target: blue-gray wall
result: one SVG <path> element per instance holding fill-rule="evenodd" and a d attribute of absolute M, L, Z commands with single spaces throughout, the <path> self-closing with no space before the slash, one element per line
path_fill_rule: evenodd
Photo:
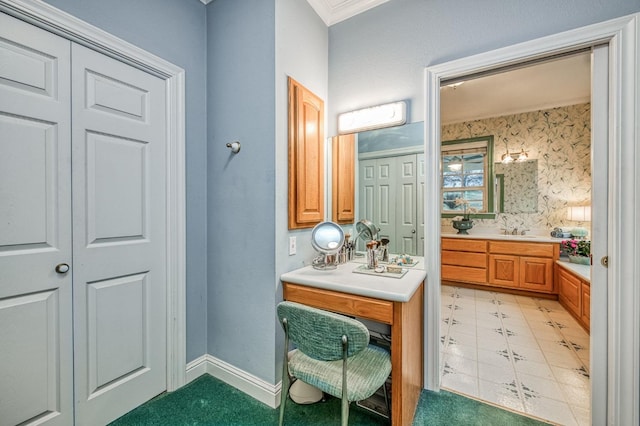
<path fill-rule="evenodd" d="M 424 121 L 424 67 L 553 34 L 640 11 L 640 2 L 636 0 L 540 0 L 536 1 L 518 0 L 487 0 L 483 1 L 465 0 L 452 1 L 434 0 L 392 0 L 329 28 L 329 134 L 336 134 L 335 118 L 338 113 L 397 100 L 410 100 L 410 122 Z"/>
<path fill-rule="evenodd" d="M 275 0 L 216 0 L 207 6 L 207 39 L 208 177 L 208 316 L 207 329 L 209 354 L 261 378 L 272 380 L 274 374 L 275 294 L 274 286 L 275 266 L 275 123 Z M 235 156 L 225 145 L 234 140 L 241 141 L 241 151 Z"/>
<path fill-rule="evenodd" d="M 207 271 L 206 240 L 207 218 L 206 210 L 207 160 L 206 130 L 207 126 L 206 107 L 206 81 L 205 44 L 206 24 L 205 7 L 199 0 L 47 0 L 47 3 L 160 57 L 184 69 L 186 80 L 186 192 L 187 204 L 186 208 L 187 244 L 186 262 L 187 276 L 187 362 L 206 353 L 206 326 L 207 308 L 206 291 Z"/>

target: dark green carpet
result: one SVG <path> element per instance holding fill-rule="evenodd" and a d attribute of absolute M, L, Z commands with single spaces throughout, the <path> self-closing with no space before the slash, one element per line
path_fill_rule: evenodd
<path fill-rule="evenodd" d="M 130 412 L 110 424 L 110 426 L 147 425 L 151 426 L 214 425 L 277 425 L 279 410 L 270 408 L 236 389 L 206 374 L 173 393 L 161 395 Z M 415 417 L 414 425 L 488 425 L 495 426 L 540 425 L 544 424 L 525 417 L 445 391 L 435 392 L 423 391 Z M 285 425 L 340 425 L 340 399 L 330 398 L 326 402 L 307 405 L 298 405 L 289 400 L 286 406 Z M 349 420 L 349 425 L 388 425 L 387 420 L 351 404 Z"/>

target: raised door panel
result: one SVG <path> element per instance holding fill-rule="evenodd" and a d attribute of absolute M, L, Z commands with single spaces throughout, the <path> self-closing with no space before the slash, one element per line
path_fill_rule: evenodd
<path fill-rule="evenodd" d="M 396 250 L 397 253 L 416 253 L 417 237 L 418 228 L 416 203 L 418 175 L 416 155 L 404 155 L 396 158 L 396 167 L 398 178 L 396 190 L 397 194 L 395 206 L 396 206 L 396 224 L 395 237 L 397 241 Z"/>
<path fill-rule="evenodd" d="M 311 228 L 324 220 L 324 102 L 318 97 L 293 79 L 289 78 L 289 229 Z"/>
<path fill-rule="evenodd" d="M 553 259 L 529 257 L 520 257 L 520 276 L 519 285 L 522 289 L 546 292 L 551 292 L 554 290 L 553 281 Z"/>
<path fill-rule="evenodd" d="M 558 283 L 559 299 L 562 304 L 574 314 L 574 316 L 579 317 L 581 312 L 580 307 L 580 296 L 581 288 L 579 279 L 566 271 L 562 268 L 559 268 L 558 277 Z"/>
<path fill-rule="evenodd" d="M 581 283 L 581 292 L 580 317 L 584 326 L 588 331 L 590 328 L 590 312 L 591 308 L 590 299 L 590 284 L 583 281 Z"/>
<path fill-rule="evenodd" d="M 513 287 L 518 287 L 520 270 L 519 256 L 499 255 L 489 254 L 489 278 L 488 283 L 491 285 L 505 286 L 515 288 Z"/>
<path fill-rule="evenodd" d="M 74 311 L 75 391 L 77 424 L 105 424 L 166 390 L 166 177 L 166 88 L 163 80 L 81 46 L 73 45 L 73 100 L 72 104 L 73 130 L 73 201 Z"/>
<path fill-rule="evenodd" d="M 346 224 L 353 223 L 355 219 L 355 136 L 354 134 L 339 136 L 332 138 L 332 214 L 333 221 L 340 224 Z"/>
<path fill-rule="evenodd" d="M 382 158 L 375 160 L 376 179 L 375 188 L 373 217 L 365 217 L 373 222 L 378 228 L 378 239 L 385 238 L 390 239 L 389 249 L 391 253 L 397 253 L 398 242 L 395 235 L 396 225 L 396 199 L 397 193 L 396 189 L 397 181 L 397 172 L 395 159 L 391 158 Z"/>
<path fill-rule="evenodd" d="M 70 42 L 0 12 L 0 358 L 0 425 L 29 424 L 68 425 L 73 423 L 72 316 L 72 273 L 55 273 L 56 265 L 66 263 L 73 269 L 71 246 L 71 191 Z"/>
<path fill-rule="evenodd" d="M 418 176 L 416 200 L 417 208 L 416 207 L 417 215 L 416 219 L 418 224 L 417 233 L 417 239 L 416 256 L 424 256 L 424 240 L 425 236 L 424 219 L 424 207 L 425 185 L 425 177 L 426 167 L 424 154 L 417 154 L 417 166 Z"/>

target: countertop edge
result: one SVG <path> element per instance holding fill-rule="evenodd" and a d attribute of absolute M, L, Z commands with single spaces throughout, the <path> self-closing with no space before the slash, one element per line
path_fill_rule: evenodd
<path fill-rule="evenodd" d="M 307 267 L 285 273 L 280 276 L 281 282 L 310 286 L 316 288 L 334 291 L 378 299 L 396 302 L 408 302 L 426 278 L 426 271 L 418 269 L 414 270 L 409 270 L 405 276 L 398 279 L 394 278 L 374 277 L 373 280 L 393 280 L 388 282 L 390 286 L 395 282 L 401 280 L 411 280 L 404 290 L 400 292 L 396 291 L 349 285 L 320 279 L 301 276 L 299 272 L 309 267 Z M 352 271 L 346 272 L 350 275 Z"/>
<path fill-rule="evenodd" d="M 561 267 L 578 276 L 582 279 L 586 281 L 590 284 L 591 279 L 590 278 L 590 265 L 583 265 L 579 264 L 571 263 L 563 259 L 555 261 Z"/>

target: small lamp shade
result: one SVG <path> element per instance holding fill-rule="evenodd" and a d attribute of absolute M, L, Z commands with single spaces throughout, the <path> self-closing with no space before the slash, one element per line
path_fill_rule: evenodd
<path fill-rule="evenodd" d="M 591 206 L 573 206 L 568 208 L 567 215 L 567 220 L 581 222 L 591 222 Z"/>

